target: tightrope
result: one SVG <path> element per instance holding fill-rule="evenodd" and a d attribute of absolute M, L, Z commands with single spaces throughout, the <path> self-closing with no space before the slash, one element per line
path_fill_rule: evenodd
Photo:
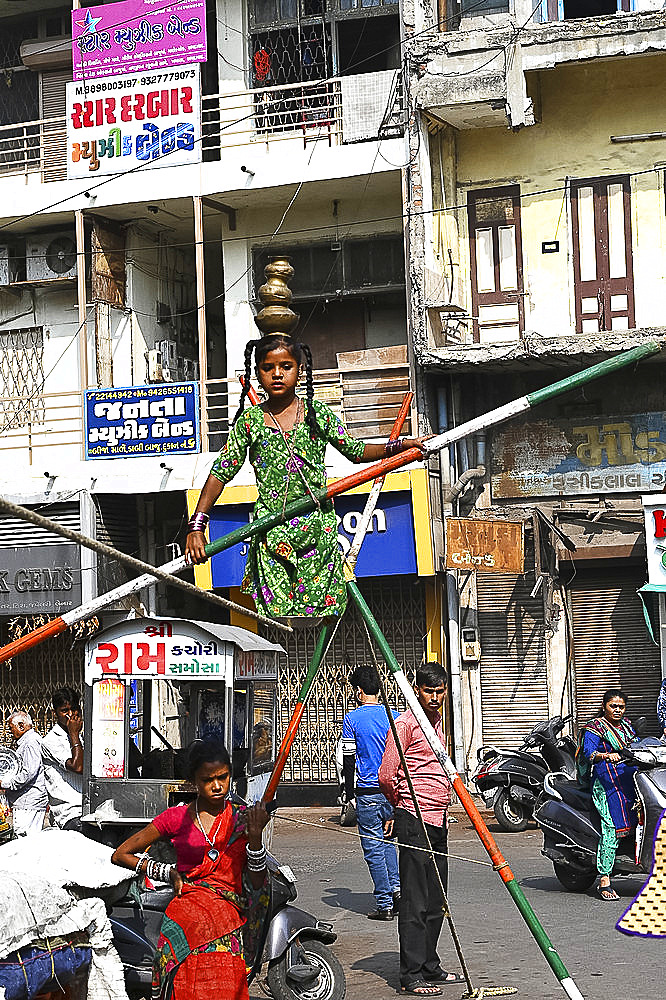
<path fill-rule="evenodd" d="M 443 852 L 415 846 L 411 844 L 405 844 L 393 839 L 389 841 L 395 846 L 417 851 L 421 851 L 431 855 L 436 855 L 453 860 L 465 862 L 490 868 L 494 867 L 492 863 L 477 859 L 472 859 Z M 322 829 L 321 823 L 314 823 L 285 816 L 277 809 L 274 814 L 275 818 L 283 821 L 301 825 L 305 825 L 319 829 Z M 338 827 L 332 831 L 344 836 L 350 837 L 360 840 L 361 835 L 352 831 L 348 831 Z M 384 838 L 380 838 L 364 834 L 363 839 L 371 840 L 381 843 L 387 842 Z"/>

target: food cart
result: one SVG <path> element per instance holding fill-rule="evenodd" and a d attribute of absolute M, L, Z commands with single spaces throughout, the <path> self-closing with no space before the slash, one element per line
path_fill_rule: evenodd
<path fill-rule="evenodd" d="M 187 746 L 196 738 L 221 740 L 230 751 L 235 791 L 252 802 L 260 798 L 266 786 L 276 753 L 276 685 L 278 664 L 283 648 L 238 627 L 172 618 L 128 618 L 98 633 L 86 646 L 84 717 L 86 748 L 83 778 L 83 822 L 122 828 L 142 826 L 168 807 L 193 798 L 196 792 L 187 779 Z"/>

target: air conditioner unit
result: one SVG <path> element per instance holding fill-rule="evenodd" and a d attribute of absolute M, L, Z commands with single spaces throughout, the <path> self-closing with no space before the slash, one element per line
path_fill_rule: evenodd
<path fill-rule="evenodd" d="M 26 280 L 30 281 L 63 279 L 76 277 L 77 271 L 77 250 L 75 238 L 67 233 L 39 233 L 26 239 Z"/>
<path fill-rule="evenodd" d="M 157 342 L 157 349 L 161 352 L 163 365 L 171 369 L 176 369 L 178 366 L 178 346 L 176 341 L 168 339 Z"/>
<path fill-rule="evenodd" d="M 163 376 L 162 357 L 159 350 L 151 350 L 147 352 L 148 370 L 148 382 L 163 382 Z"/>

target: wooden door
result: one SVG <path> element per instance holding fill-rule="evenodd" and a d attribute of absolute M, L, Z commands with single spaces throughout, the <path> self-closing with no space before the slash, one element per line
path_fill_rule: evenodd
<path fill-rule="evenodd" d="M 498 343 L 518 340 L 524 328 L 523 273 L 520 215 L 520 190 L 518 186 L 469 192 L 468 210 L 471 268 L 474 340 L 486 343 Z"/>
<path fill-rule="evenodd" d="M 577 333 L 592 333 L 608 330 L 625 330 L 635 327 L 630 189 L 629 176 L 576 181 L 572 185 L 573 256 L 576 328 Z"/>

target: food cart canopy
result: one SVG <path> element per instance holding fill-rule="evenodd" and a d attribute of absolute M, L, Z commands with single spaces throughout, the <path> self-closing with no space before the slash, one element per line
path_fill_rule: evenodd
<path fill-rule="evenodd" d="M 277 678 L 278 657 L 286 653 L 281 646 L 239 627 L 161 616 L 157 617 L 128 617 L 99 633 L 86 644 L 86 683 L 90 684 L 104 677 L 114 677 L 121 680 L 156 678 L 195 681 L 221 681 L 229 685 L 236 679 Z"/>

